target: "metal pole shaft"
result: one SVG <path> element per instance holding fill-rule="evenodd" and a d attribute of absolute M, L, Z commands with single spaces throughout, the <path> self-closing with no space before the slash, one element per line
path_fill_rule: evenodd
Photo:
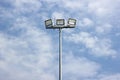
<path fill-rule="evenodd" d="M 62 28 L 59 28 L 59 80 L 62 80 Z"/>

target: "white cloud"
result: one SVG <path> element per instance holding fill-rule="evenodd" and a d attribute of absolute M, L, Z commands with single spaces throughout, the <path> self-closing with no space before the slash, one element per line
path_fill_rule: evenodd
<path fill-rule="evenodd" d="M 5 32 L 1 30 L 0 37 L 0 80 L 49 80 L 56 80 L 56 78 L 58 74 L 56 70 L 56 62 L 55 57 L 56 59 L 53 49 L 51 38 L 47 33 L 42 30 L 39 29 L 41 29 L 39 25 L 41 22 L 40 19 L 46 19 L 50 17 L 55 18 L 62 18 L 71 17 L 69 16 L 77 17 L 78 20 L 77 24 L 84 26 L 91 27 L 92 25 L 94 26 L 95 22 L 98 22 L 99 25 L 97 27 L 93 27 L 96 32 L 92 34 L 98 34 L 109 33 L 112 29 L 114 25 L 108 24 L 105 22 L 100 22 L 99 24 L 99 21 L 103 21 L 105 20 L 107 16 L 111 16 L 111 15 L 115 16 L 116 12 L 117 11 L 114 11 L 119 9 L 119 0 L 114 0 L 116 1 L 110 0 L 89 0 L 91 1 L 85 0 L 78 0 L 74 1 L 70 0 L 60 0 L 62 1 L 54 0 L 4 0 L 5 2 L 0 9 L 1 13 L 0 18 L 2 17 L 1 21 L 4 23 L 11 21 L 9 27 L 9 23 L 5 24 L 2 26 L 6 25 L 8 31 L 13 34 L 12 35 Z M 100 65 L 93 61 L 91 61 L 85 58 L 77 57 L 72 54 L 67 54 L 64 59 L 63 68 L 64 68 L 63 72 L 65 77 L 65 79 L 74 80 L 79 80 L 79 78 L 85 78 L 85 79 L 85 80 L 89 80 L 90 79 L 86 79 L 87 78 L 95 77 L 98 73 L 100 68 Z M 90 54 L 101 57 L 104 56 L 108 56 L 112 57 L 116 56 L 117 52 L 113 49 L 112 48 L 112 41 L 106 38 L 99 38 L 90 34 L 86 32 L 78 32 L 77 34 L 73 34 L 68 36 L 64 35 L 66 39 L 65 40 L 74 42 L 78 44 L 78 45 L 82 43 L 87 49 L 88 50 L 90 50 Z M 108 75 L 101 78 L 101 77 L 98 79 L 103 80 L 107 80 L 111 78 L 113 80 L 119 80 L 119 74 L 115 75 Z M 66 29 L 65 33 L 73 33 L 77 31 L 77 30 L 70 29 L 72 30 Z M 80 21 L 79 18 L 83 18 L 81 22 L 82 23 L 78 23 Z M 11 7 L 10 8 L 6 7 L 10 5 L 6 3 L 10 3 Z M 115 35 L 119 37 L 119 33 Z M 93 20 L 93 18 L 94 17 L 97 19 Z M 98 17 L 103 17 L 103 20 L 102 18 Z M 40 21 L 40 23 L 36 22 Z M 39 28 L 35 27 L 39 26 Z M 96 79 L 91 79 L 94 80 Z"/>
<path fill-rule="evenodd" d="M 86 32 L 81 32 L 77 34 L 73 34 L 70 36 L 65 36 L 65 40 L 74 42 L 78 44 L 79 43 L 81 43 L 87 47 L 85 48 L 87 48 L 91 51 L 90 54 L 93 54 L 95 56 L 100 56 L 98 57 L 103 56 L 108 56 L 115 57 L 116 55 L 116 51 L 115 50 L 110 47 L 112 47 L 111 42 L 111 40 L 107 39 L 99 39 L 98 37 L 94 36 L 93 36 L 90 34 Z"/>
<path fill-rule="evenodd" d="M 93 1 L 89 1 L 88 8 L 88 10 L 92 13 L 93 13 L 98 16 L 101 17 L 106 17 L 115 13 L 112 13 L 116 11 L 115 7 L 116 8 L 117 5 L 118 7 L 119 0 L 114 0 L 116 1 L 110 0 L 99 0 L 95 1 L 97 0 L 91 0 Z"/>
<path fill-rule="evenodd" d="M 40 0 L 43 1 L 50 3 L 54 3 L 55 1 L 55 3 L 60 1 L 56 0 Z"/>
<path fill-rule="evenodd" d="M 17 0 L 13 2 L 13 6 L 14 5 L 16 9 L 15 10 L 16 14 L 17 12 L 24 13 L 30 13 L 35 12 L 39 10 L 40 10 L 40 9 L 42 5 L 40 1 L 38 0 Z"/>
<path fill-rule="evenodd" d="M 93 1 L 95 2 L 92 1 L 88 6 L 88 11 L 89 9 L 92 13 L 93 12 L 97 15 L 104 15 L 108 12 L 105 6 L 106 2 L 105 0 L 103 4 L 103 1 L 97 0 L 99 1 Z"/>
<path fill-rule="evenodd" d="M 74 32 L 74 30 L 72 29 L 67 28 L 62 30 L 64 31 L 62 32 L 70 34 Z"/>
<path fill-rule="evenodd" d="M 52 17 L 54 19 L 63 19 L 64 17 L 64 13 L 62 12 L 53 12 Z"/>
<path fill-rule="evenodd" d="M 100 66 L 100 65 L 93 61 L 91 61 L 83 57 L 79 57 L 72 55 L 74 54 L 68 54 L 68 52 L 66 56 L 65 54 L 64 62 L 62 63 L 64 63 L 63 68 L 63 73 L 64 77 L 65 77 L 69 80 L 74 80 L 72 79 L 76 80 L 84 78 L 88 78 L 89 76 L 89 78 L 94 76 L 99 72 Z"/>
<path fill-rule="evenodd" d="M 7 80 L 5 79 L 9 78 L 9 80 L 34 80 L 32 79 L 40 80 L 38 79 L 44 80 L 48 80 L 48 78 L 51 80 L 55 80 L 56 76 L 55 78 L 54 73 L 51 73 L 53 69 L 52 68 L 53 66 L 52 61 L 54 56 L 52 50 L 52 45 L 50 37 L 44 32 L 43 31 L 38 29 L 39 28 L 34 27 L 33 23 L 28 22 L 28 19 L 24 18 L 20 18 L 20 20 L 19 18 L 12 29 L 11 27 L 11 31 L 17 31 L 19 35 L 17 37 L 3 33 L 0 33 L 0 57 L 0 66 L 1 74 L 5 73 L 4 78 L 2 79 Z M 20 32 L 21 30 L 23 31 L 19 34 L 19 30 Z M 50 68 L 52 69 L 49 69 Z"/>
<path fill-rule="evenodd" d="M 78 0 L 74 1 L 70 0 L 62 0 L 62 3 L 65 4 L 61 7 L 65 7 L 63 8 L 67 9 L 71 11 L 72 10 L 73 11 L 84 10 L 86 7 L 86 2 L 88 1 L 84 0 Z"/>
<path fill-rule="evenodd" d="M 102 34 L 109 33 L 111 31 L 112 27 L 112 25 L 108 24 L 103 24 L 105 25 L 97 26 L 96 28 L 96 32 Z"/>
<path fill-rule="evenodd" d="M 78 24 L 82 27 L 86 27 L 84 28 L 89 27 L 90 27 L 94 25 L 94 23 L 91 19 L 87 18 L 83 18 L 83 20 L 81 22 L 80 20 Z"/>
<path fill-rule="evenodd" d="M 33 0 L 35 1 L 29 0 L 16 0 L 16 2 L 12 2 L 12 0 L 10 4 L 14 5 L 15 8 L 11 10 L 2 7 L 2 19 L 3 19 L 6 21 L 4 22 L 11 21 L 7 18 L 12 18 L 11 26 L 7 25 L 8 28 L 6 29 L 9 31 L 8 33 L 6 32 L 1 31 L 0 36 L 0 80 L 34 80 L 32 79 L 39 80 L 56 80 L 56 75 L 55 77 L 56 72 L 53 67 L 54 67 L 53 62 L 54 64 L 54 54 L 52 46 L 52 42 L 50 36 L 42 30 L 40 30 L 37 26 L 36 22 L 28 17 L 24 17 L 21 13 L 29 14 L 27 13 L 35 12 L 39 10 L 41 6 L 41 4 L 39 0 Z M 8 34 L 9 32 L 11 33 L 9 34 Z M 32 17 L 34 17 L 33 15 Z"/>
<path fill-rule="evenodd" d="M 107 75 L 102 76 L 99 80 L 120 80 L 120 73 L 117 74 Z"/>

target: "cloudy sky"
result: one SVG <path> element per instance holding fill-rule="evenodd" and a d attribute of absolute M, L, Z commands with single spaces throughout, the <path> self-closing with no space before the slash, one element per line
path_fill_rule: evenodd
<path fill-rule="evenodd" d="M 0 80 L 58 80 L 58 41 L 58 30 L 46 30 L 44 24 L 45 20 L 50 18 L 54 20 L 58 18 L 62 18 L 66 20 L 69 18 L 76 18 L 77 22 L 76 28 L 72 29 L 63 29 L 63 80 L 120 80 L 120 15 L 119 17 L 120 11 L 120 0 L 0 0 Z"/>

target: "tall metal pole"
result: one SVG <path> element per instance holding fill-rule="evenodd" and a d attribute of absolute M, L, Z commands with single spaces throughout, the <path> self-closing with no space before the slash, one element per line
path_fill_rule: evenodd
<path fill-rule="evenodd" d="M 59 80 L 62 80 L 62 28 L 59 28 Z"/>

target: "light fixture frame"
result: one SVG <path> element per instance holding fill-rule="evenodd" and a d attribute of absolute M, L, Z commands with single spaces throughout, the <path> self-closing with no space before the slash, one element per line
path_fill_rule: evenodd
<path fill-rule="evenodd" d="M 76 26 L 76 19 L 70 18 L 68 19 L 68 26 L 69 28 L 74 28 Z M 72 22 L 73 21 L 73 22 Z M 72 24 L 71 24 L 72 23 Z"/>
<path fill-rule="evenodd" d="M 45 20 L 45 23 L 46 29 L 54 29 L 67 28 L 75 28 L 76 24 L 76 21 L 78 20 L 71 18 L 69 18 L 67 22 L 67 25 L 65 25 L 65 20 L 63 19 L 56 19 L 56 23 L 57 24 L 53 25 L 52 19 Z M 51 21 L 51 24 L 47 25 L 47 23 L 46 25 L 47 21 Z M 70 20 L 73 20 L 74 21 L 73 24 L 70 24 Z M 61 22 L 60 21 L 62 21 L 62 25 Z M 60 23 L 59 24 L 59 22 L 60 22 Z"/>
<path fill-rule="evenodd" d="M 46 29 L 52 28 L 53 24 L 52 19 L 47 19 L 49 20 L 45 20 L 45 23 Z M 50 24 L 47 24 L 48 21 L 50 21 Z"/>
<path fill-rule="evenodd" d="M 65 25 L 65 20 L 63 19 L 56 19 L 56 25 L 61 25 L 61 26 Z M 61 23 L 62 21 L 62 25 Z"/>

